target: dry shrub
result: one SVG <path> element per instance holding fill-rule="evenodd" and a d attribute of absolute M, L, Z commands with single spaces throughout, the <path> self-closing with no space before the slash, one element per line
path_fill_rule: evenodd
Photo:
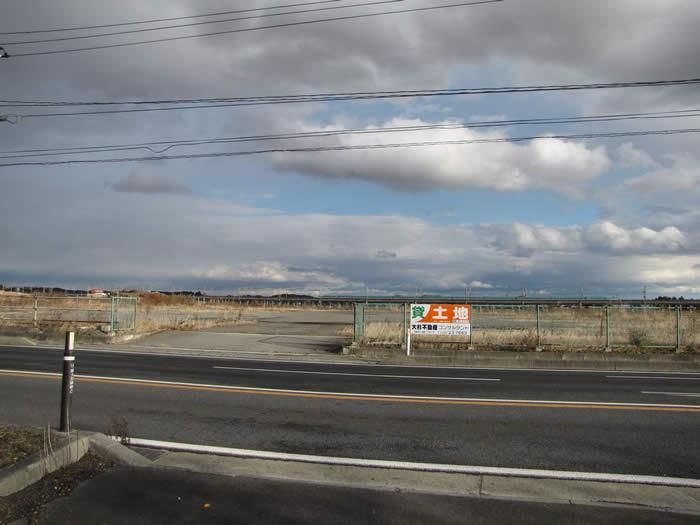
<path fill-rule="evenodd" d="M 128 446 L 130 443 L 130 436 L 129 423 L 126 417 L 114 415 L 111 419 L 107 434 L 117 438 L 122 445 Z"/>

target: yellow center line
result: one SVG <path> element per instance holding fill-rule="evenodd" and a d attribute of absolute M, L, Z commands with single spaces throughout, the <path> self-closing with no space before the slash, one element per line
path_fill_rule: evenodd
<path fill-rule="evenodd" d="M 499 407 L 519 407 L 542 408 L 622 410 L 627 411 L 650 411 L 696 413 L 700 413 L 700 408 L 651 406 L 613 405 L 602 403 L 577 404 L 561 402 L 493 401 L 442 399 L 434 399 L 406 398 L 387 396 L 368 396 L 360 394 L 334 394 L 291 392 L 260 389 L 252 390 L 224 386 L 218 387 L 149 382 L 127 379 L 113 379 L 76 376 L 76 382 L 105 383 L 111 384 L 196 391 L 216 392 L 283 397 L 383 402 L 411 404 L 448 405 Z M 20 372 L 0 372 L 0 376 L 61 380 L 59 375 L 36 373 L 28 374 Z"/>

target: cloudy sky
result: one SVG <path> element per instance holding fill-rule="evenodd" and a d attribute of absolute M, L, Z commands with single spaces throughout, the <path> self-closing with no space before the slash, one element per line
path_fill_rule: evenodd
<path fill-rule="evenodd" d="M 0 280 L 1 284 L 206 290 L 212 292 L 413 293 L 505 294 L 584 295 L 639 297 L 646 286 L 649 294 L 700 296 L 700 151 L 697 133 L 662 136 L 539 140 L 316 152 L 281 152 L 252 156 L 96 164 L 0 167 Z M 647 81 L 700 78 L 700 11 L 695 0 L 522 0 L 305 25 L 73 53 L 25 56 L 21 54 L 358 14 L 458 3 L 453 0 L 405 0 L 396 3 L 91 39 L 19 45 L 12 42 L 91 34 L 85 31 L 0 36 L 0 43 L 12 57 L 0 60 L 0 99 L 18 101 L 120 101 L 582 83 Z M 0 123 L 0 156 L 18 150 L 95 146 L 318 131 L 687 110 L 700 107 L 699 86 L 459 96 L 271 105 L 98 115 L 31 117 Z M 167 155 L 214 153 L 272 148 L 309 148 L 700 128 L 700 117 L 557 124 L 431 129 L 170 148 Z M 128 22 L 251 8 L 246 0 L 61 1 L 38 0 L 1 5 L 0 33 Z M 20 159 L 25 160 L 92 159 L 152 155 L 145 150 Z M 0 115 L 51 113 L 61 108 L 0 107 Z M 309 1 L 267 0 L 266 7 Z M 154 25 L 109 27 L 100 31 L 146 28 Z M 338 0 L 333 7 L 363 3 L 358 0 Z"/>

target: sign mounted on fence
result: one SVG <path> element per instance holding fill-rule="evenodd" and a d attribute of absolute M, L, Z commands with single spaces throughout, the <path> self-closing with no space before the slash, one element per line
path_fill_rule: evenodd
<path fill-rule="evenodd" d="M 469 336 L 471 327 L 471 305 L 465 304 L 410 304 L 410 311 L 411 317 L 410 328 L 410 332 L 415 335 L 458 336 Z"/>

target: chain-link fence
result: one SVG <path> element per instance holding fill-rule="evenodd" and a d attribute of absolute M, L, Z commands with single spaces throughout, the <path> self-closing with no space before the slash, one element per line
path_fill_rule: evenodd
<path fill-rule="evenodd" d="M 531 304 L 525 305 L 472 304 L 471 332 L 469 336 L 454 337 L 425 335 L 412 335 L 412 347 L 417 348 L 441 348 L 445 349 L 490 348 L 530 349 L 611 350 L 617 348 L 640 349 L 700 350 L 700 313 L 694 308 L 617 305 L 602 306 L 544 305 Z M 356 303 L 354 310 L 354 343 L 359 345 L 398 346 L 405 348 L 408 304 L 382 303 Z"/>
<path fill-rule="evenodd" d="M 82 326 L 91 326 L 100 327 L 113 332 L 135 330 L 138 299 L 134 297 L 101 297 L 79 296 L 72 297 L 50 296 L 28 296 L 17 295 L 0 297 L 0 324 L 8 326 L 39 326 L 56 325 L 73 327 Z"/>

